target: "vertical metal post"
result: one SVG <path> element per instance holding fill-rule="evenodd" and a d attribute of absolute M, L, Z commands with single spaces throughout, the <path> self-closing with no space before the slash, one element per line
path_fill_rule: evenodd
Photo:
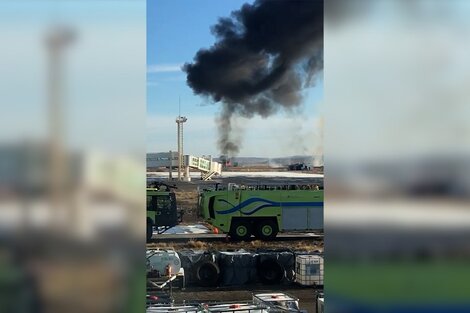
<path fill-rule="evenodd" d="M 173 154 L 171 150 L 169 152 L 169 159 L 170 163 L 169 170 L 169 180 L 171 181 L 173 177 L 172 178 L 173 162 Z"/>

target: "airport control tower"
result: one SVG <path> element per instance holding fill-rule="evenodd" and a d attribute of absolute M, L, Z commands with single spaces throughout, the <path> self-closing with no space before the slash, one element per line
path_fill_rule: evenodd
<path fill-rule="evenodd" d="M 181 180 L 181 174 L 183 166 L 183 125 L 187 120 L 187 118 L 183 116 L 179 115 L 176 119 L 177 127 L 177 135 L 178 155 L 178 180 Z"/>

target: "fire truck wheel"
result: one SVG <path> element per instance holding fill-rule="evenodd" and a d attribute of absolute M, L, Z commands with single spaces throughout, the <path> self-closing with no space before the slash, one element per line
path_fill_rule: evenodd
<path fill-rule="evenodd" d="M 147 219 L 147 224 L 146 237 L 146 241 L 149 242 L 150 242 L 153 234 L 153 229 L 152 222 L 148 220 Z"/>
<path fill-rule="evenodd" d="M 250 239 L 251 235 L 251 225 L 252 224 L 247 221 L 241 220 L 235 220 L 232 225 L 230 233 L 230 235 L 233 240 L 240 241 L 245 241 Z"/>
<path fill-rule="evenodd" d="M 272 220 L 267 219 L 261 221 L 257 223 L 257 226 L 256 237 L 262 240 L 272 240 L 277 236 L 278 230 L 277 223 L 276 223 Z"/>
<path fill-rule="evenodd" d="M 196 274 L 197 280 L 200 286 L 207 287 L 212 287 L 216 286 L 219 278 L 220 272 L 220 270 L 217 264 L 211 261 L 201 261 L 196 267 Z"/>
<path fill-rule="evenodd" d="M 273 259 L 266 259 L 258 265 L 258 274 L 261 281 L 265 284 L 276 284 L 280 283 L 285 276 L 285 271 L 282 265 L 277 261 Z"/>

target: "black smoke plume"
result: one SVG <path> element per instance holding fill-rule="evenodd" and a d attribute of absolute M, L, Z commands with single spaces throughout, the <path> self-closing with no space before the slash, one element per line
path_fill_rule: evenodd
<path fill-rule="evenodd" d="M 193 62 L 185 64 L 184 70 L 187 74 L 187 82 L 194 92 L 222 104 L 221 112 L 217 119 L 219 130 L 219 148 L 223 154 L 234 155 L 238 153 L 240 143 L 237 135 L 233 137 L 232 116 L 240 116 L 250 118 L 256 115 L 265 118 L 279 111 L 280 109 L 290 111 L 299 106 L 302 99 L 302 90 L 312 84 L 312 77 L 323 68 L 323 1 L 309 0 L 259 0 L 251 4 L 244 4 L 240 10 L 232 12 L 229 18 L 220 18 L 217 24 L 212 27 L 212 32 L 217 40 L 212 47 L 198 51 Z"/>

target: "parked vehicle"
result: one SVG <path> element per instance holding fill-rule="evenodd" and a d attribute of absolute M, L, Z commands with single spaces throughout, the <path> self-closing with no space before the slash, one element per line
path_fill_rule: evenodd
<path fill-rule="evenodd" d="M 231 184 L 226 190 L 203 190 L 199 196 L 199 210 L 205 221 L 222 231 L 229 234 L 234 240 L 247 240 L 253 235 L 257 238 L 263 240 L 272 240 L 277 236 L 278 232 L 289 231 L 323 230 L 323 190 L 319 190 L 317 186 L 309 185 L 290 185 L 277 186 L 269 185 L 247 186 L 238 186 Z"/>
<path fill-rule="evenodd" d="M 163 183 L 159 183 L 152 188 L 147 188 L 147 223 L 146 238 L 148 243 L 150 241 L 155 228 L 161 234 L 170 228 L 179 224 L 182 219 L 182 211 L 178 211 L 176 204 L 176 197 L 173 189 L 177 187 L 167 185 Z"/>

